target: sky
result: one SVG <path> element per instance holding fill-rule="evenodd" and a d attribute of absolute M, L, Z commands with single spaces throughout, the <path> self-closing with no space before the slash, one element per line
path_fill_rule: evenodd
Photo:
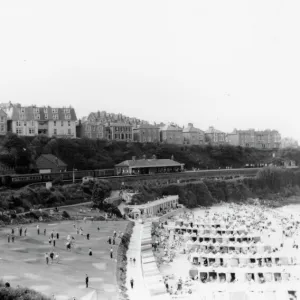
<path fill-rule="evenodd" d="M 95 0 L 79 1 L 75 0 L 27 1 L 2 0 L 0 4 L 0 102 L 10 101 L 28 105 L 73 106 L 79 118 L 98 110 L 122 114 L 154 122 L 174 122 L 182 126 L 190 122 L 205 131 L 210 125 L 229 133 L 234 129 L 277 129 L 284 136 L 290 136 L 300 141 L 298 118 L 300 111 L 300 4 L 299 0 L 208 0 L 187 0 L 183 1 L 173 0 Z"/>

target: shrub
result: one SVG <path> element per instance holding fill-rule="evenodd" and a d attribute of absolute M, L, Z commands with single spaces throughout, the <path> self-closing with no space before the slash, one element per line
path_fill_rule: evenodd
<path fill-rule="evenodd" d="M 66 219 L 70 219 L 70 216 L 68 212 L 67 211 L 63 211 L 62 213 L 62 217 Z"/>

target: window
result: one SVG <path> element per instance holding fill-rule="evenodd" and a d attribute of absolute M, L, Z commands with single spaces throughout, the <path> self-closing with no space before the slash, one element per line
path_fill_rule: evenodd
<path fill-rule="evenodd" d="M 25 108 L 21 108 L 20 111 L 21 113 L 25 113 Z"/>
<path fill-rule="evenodd" d="M 33 111 L 36 115 L 37 114 L 39 113 L 39 108 L 34 108 Z"/>
<path fill-rule="evenodd" d="M 29 134 L 35 134 L 35 128 L 29 128 Z"/>
<path fill-rule="evenodd" d="M 58 109 L 57 108 L 53 108 L 52 111 L 53 114 L 57 114 L 58 113 Z"/>
<path fill-rule="evenodd" d="M 57 135 L 57 129 L 54 129 L 54 135 Z"/>
<path fill-rule="evenodd" d="M 26 124 L 28 123 L 24 122 L 24 126 L 28 125 Z"/>
<path fill-rule="evenodd" d="M 46 108 L 44 108 L 44 113 L 47 114 L 48 114 L 48 109 Z"/>
<path fill-rule="evenodd" d="M 64 109 L 64 112 L 69 114 L 70 113 L 70 109 Z"/>
<path fill-rule="evenodd" d="M 3 125 L 0 126 L 0 131 L 3 132 L 5 131 L 5 126 Z"/>
<path fill-rule="evenodd" d="M 40 114 L 36 114 L 35 113 L 34 118 L 39 120 L 40 118 Z"/>
<path fill-rule="evenodd" d="M 24 118 L 24 114 L 22 112 L 20 115 L 20 119 L 23 120 Z"/>
<path fill-rule="evenodd" d="M 4 122 L 5 121 L 5 117 L 3 116 L 0 117 L 0 122 Z"/>
<path fill-rule="evenodd" d="M 71 117 L 69 114 L 66 114 L 65 116 L 65 120 L 66 118 L 67 120 L 72 118 Z"/>
<path fill-rule="evenodd" d="M 45 119 L 48 119 L 48 114 L 45 114 Z"/>
<path fill-rule="evenodd" d="M 71 129 L 68 129 L 68 134 L 71 135 Z"/>
<path fill-rule="evenodd" d="M 65 125 L 64 124 L 63 120 L 62 122 L 61 120 L 61 126 Z"/>
<path fill-rule="evenodd" d="M 71 122 L 69 120 L 68 122 L 68 126 L 71 126 Z"/>
<path fill-rule="evenodd" d="M 16 131 L 17 134 L 22 134 L 22 128 L 17 128 Z"/>
<path fill-rule="evenodd" d="M 56 126 L 56 121 L 54 121 L 54 126 Z"/>
<path fill-rule="evenodd" d="M 16 124 L 16 126 L 21 126 L 21 122 L 19 121 L 17 121 Z"/>
<path fill-rule="evenodd" d="M 57 120 L 58 119 L 58 115 L 56 114 L 54 114 L 53 117 L 54 120 Z"/>

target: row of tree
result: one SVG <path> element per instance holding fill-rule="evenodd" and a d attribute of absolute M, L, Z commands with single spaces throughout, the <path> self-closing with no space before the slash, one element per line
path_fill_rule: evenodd
<path fill-rule="evenodd" d="M 75 168 L 80 170 L 87 169 L 98 169 L 113 168 L 115 164 L 130 159 L 134 156 L 139 159 L 144 155 L 149 158 L 154 155 L 158 158 L 169 158 L 173 155 L 176 161 L 183 163 L 187 169 L 195 168 L 204 169 L 208 168 L 243 167 L 247 164 L 253 164 L 270 163 L 273 159 L 273 150 L 261 150 L 250 148 L 237 147 L 228 145 L 214 146 L 209 145 L 203 146 L 185 146 L 154 143 L 144 143 L 120 142 L 101 140 L 94 140 L 86 138 L 80 139 L 74 139 L 52 138 L 42 135 L 31 137 L 23 137 L 12 134 L 8 134 L 0 140 L 0 165 L 14 169 L 19 173 L 36 172 L 35 161 L 42 154 L 52 154 L 63 160 L 69 167 L 69 169 Z M 292 159 L 300 164 L 300 151 L 296 149 L 276 152 L 276 157 L 283 159 Z"/>

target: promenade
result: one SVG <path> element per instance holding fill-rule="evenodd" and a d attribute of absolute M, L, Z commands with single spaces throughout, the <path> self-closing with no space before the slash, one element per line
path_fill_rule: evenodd
<path fill-rule="evenodd" d="M 126 286 L 128 290 L 128 295 L 130 300 L 150 300 L 150 294 L 144 283 L 144 279 L 142 271 L 141 260 L 141 240 L 142 236 L 143 225 L 136 221 L 131 238 L 127 254 L 127 269 Z M 131 277 L 134 281 L 134 286 L 132 290 L 130 283 Z M 136 260 L 135 264 L 130 262 L 130 258 L 135 258 Z"/>

